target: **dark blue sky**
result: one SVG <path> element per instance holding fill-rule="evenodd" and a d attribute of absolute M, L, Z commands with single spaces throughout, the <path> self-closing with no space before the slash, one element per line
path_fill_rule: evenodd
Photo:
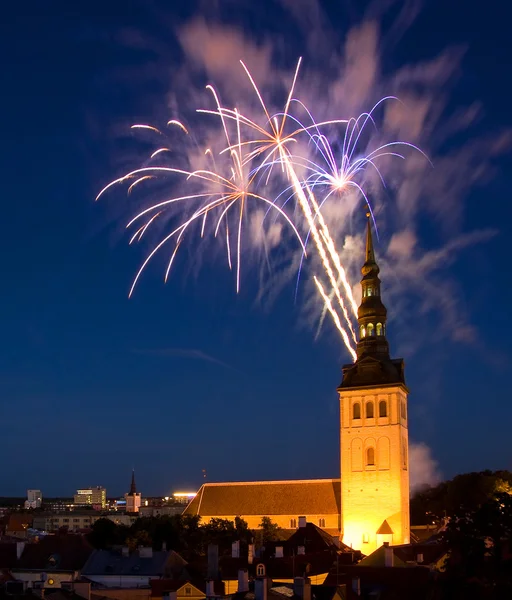
<path fill-rule="evenodd" d="M 125 492 L 134 466 L 142 493 L 156 494 L 200 484 L 204 468 L 210 480 L 331 477 L 338 474 L 338 412 L 336 390 L 346 357 L 336 337 L 324 334 L 316 342 L 310 328 L 300 326 L 301 312 L 293 302 L 293 289 L 286 290 L 268 311 L 255 306 L 255 287 L 247 284 L 237 296 L 223 264 L 201 272 L 199 279 L 189 278 L 183 265 L 164 287 L 159 270 L 150 270 L 131 301 L 126 294 L 143 252 L 119 237 L 118 212 L 92 201 L 102 185 L 121 172 L 118 132 L 132 122 L 159 113 L 172 80 L 173 61 L 180 63 L 179 45 L 165 32 L 200 10 L 189 2 L 170 2 L 150 9 L 148 2 L 11 2 L 4 10 L 0 27 L 2 143 L 0 147 L 2 293 L 0 299 L 0 377 L 2 473 L 0 495 L 24 494 L 25 488 L 40 487 L 45 495 L 71 495 L 78 486 L 105 485 L 113 495 Z M 510 276 L 511 162 L 502 158 L 487 182 L 467 194 L 463 230 L 494 228 L 500 233 L 486 242 L 463 250 L 446 272 L 457 281 L 477 339 L 473 344 L 429 340 L 411 357 L 405 356 L 410 390 L 410 438 L 428 444 L 445 477 L 470 470 L 512 468 L 509 438 L 512 393 L 509 308 L 512 304 L 512 280 Z M 463 77 L 452 99 L 454 106 L 481 99 L 486 113 L 481 126 L 492 131 L 511 128 L 510 105 L 510 8 L 499 3 L 447 2 L 430 2 L 387 63 L 438 54 L 447 44 L 464 44 L 468 49 L 461 63 Z M 166 57 L 119 43 L 119 31 L 126 28 L 165 42 Z M 357 21 L 357 11 L 350 4 L 330 12 L 334 27 L 343 32 L 348 18 Z M 250 12 L 244 28 L 259 35 L 272 25 Z M 432 317 L 431 331 L 442 326 Z M 388 325 L 393 348 L 393 322 Z"/>

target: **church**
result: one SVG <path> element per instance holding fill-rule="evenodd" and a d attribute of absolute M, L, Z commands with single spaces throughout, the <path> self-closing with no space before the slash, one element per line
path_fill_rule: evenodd
<path fill-rule="evenodd" d="M 366 236 L 365 261 L 361 269 L 362 300 L 358 310 L 358 337 L 356 362 L 342 366 L 342 382 L 338 388 L 340 407 L 340 432 L 341 470 L 339 479 L 205 483 L 182 514 L 200 515 L 204 523 L 213 518 L 233 519 L 238 516 L 246 520 L 250 528 L 256 529 L 265 515 L 284 529 L 297 529 L 300 516 L 325 530 L 349 546 L 368 555 L 384 543 L 403 544 L 410 542 L 409 503 L 409 473 L 407 407 L 408 391 L 405 382 L 403 359 L 390 359 L 389 345 L 386 337 L 387 311 L 381 299 L 381 284 L 373 244 L 370 221 L 368 217 Z"/>

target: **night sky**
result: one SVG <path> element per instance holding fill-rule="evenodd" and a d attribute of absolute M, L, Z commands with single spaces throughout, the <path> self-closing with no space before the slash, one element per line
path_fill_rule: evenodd
<path fill-rule="evenodd" d="M 143 1 L 63 2 L 59 1 L 11 3 L 4 7 L 0 27 L 1 67 L 1 230 L 2 282 L 0 302 L 1 495 L 23 495 L 27 488 L 41 488 L 44 495 L 72 495 L 78 486 L 105 485 L 110 496 L 127 492 L 133 467 L 142 494 L 166 494 L 179 488 L 198 488 L 205 469 L 209 481 L 338 477 L 338 404 L 336 390 L 347 354 L 330 324 L 325 324 L 317 340 L 290 281 L 272 302 L 257 302 L 258 282 L 248 262 L 239 295 L 224 261 L 203 259 L 203 268 L 196 273 L 184 251 L 169 282 L 163 285 L 164 260 L 148 269 L 130 300 L 127 292 L 146 249 L 129 246 L 123 227 L 133 212 L 121 192 L 95 204 L 94 197 L 105 184 L 139 162 L 137 152 L 147 151 L 127 132 L 131 124 L 172 118 L 170 91 L 180 96 L 186 59 L 178 34 L 202 16 L 207 24 L 229 27 L 261 47 L 271 44 L 288 69 L 302 53 L 306 63 L 315 64 L 314 44 L 305 45 L 287 0 L 250 2 Z M 512 401 L 510 220 L 511 216 L 510 110 L 512 47 L 510 40 L 510 7 L 500 2 L 428 2 L 413 19 L 413 7 L 397 27 L 397 7 L 384 12 L 348 1 L 322 4 L 331 37 L 317 39 L 343 47 L 347 32 L 368 20 L 377 20 L 382 34 L 378 46 L 382 73 L 392 73 L 405 64 L 424 65 L 450 48 L 459 55 L 457 76 L 450 77 L 446 113 L 478 105 L 478 123 L 463 126 L 446 143 L 442 151 L 450 155 L 450 143 L 467 149 L 452 160 L 466 181 L 457 183 L 436 158 L 430 177 L 436 208 L 414 219 L 422 250 L 447 247 L 432 284 L 449 281 L 451 315 L 463 315 L 459 337 L 450 331 L 443 305 L 423 310 L 423 290 L 415 295 L 413 276 L 394 294 L 385 292 L 392 278 L 382 274 L 382 297 L 390 312 L 388 328 L 392 354 L 406 359 L 411 441 L 427 445 L 416 454 L 427 479 L 481 469 L 512 469 L 510 438 Z M 378 259 L 395 232 L 384 226 L 376 250 Z M 477 241 L 451 245 L 450 241 L 476 232 Z M 363 231 L 364 219 L 354 220 L 353 235 Z M 202 90 L 207 79 L 191 77 L 191 83 Z M 434 122 L 429 140 L 440 134 Z"/>

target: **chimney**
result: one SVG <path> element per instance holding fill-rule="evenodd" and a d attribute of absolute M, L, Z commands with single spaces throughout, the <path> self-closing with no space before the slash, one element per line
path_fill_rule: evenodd
<path fill-rule="evenodd" d="M 240 556 L 240 541 L 236 540 L 238 541 L 236 541 L 232 543 L 232 558 L 239 558 Z"/>
<path fill-rule="evenodd" d="M 25 542 L 16 542 L 16 552 L 18 561 L 20 559 L 22 554 L 25 547 Z"/>
<path fill-rule="evenodd" d="M 217 579 L 219 574 L 219 552 L 218 545 L 213 544 L 209 544 L 207 549 L 208 563 L 208 568 L 207 577 L 211 579 Z"/>
<path fill-rule="evenodd" d="M 267 600 L 268 594 L 268 583 L 266 577 L 260 577 L 255 580 L 255 590 L 254 594 L 255 600 Z"/>
<path fill-rule="evenodd" d="M 73 592 L 77 595 L 87 600 L 91 600 L 91 582 L 82 582 L 78 581 L 73 583 Z"/>
<path fill-rule="evenodd" d="M 249 590 L 249 581 L 248 570 L 246 569 L 239 569 L 238 572 L 238 587 L 237 592 L 239 593 L 244 592 L 248 592 Z"/>
<path fill-rule="evenodd" d="M 306 527 L 307 519 L 306 521 L 306 516 L 299 516 L 298 521 L 298 526 L 299 528 L 303 528 Z"/>
<path fill-rule="evenodd" d="M 128 557 L 129 555 L 129 548 L 127 546 L 123 546 L 122 549 L 122 556 L 124 557 Z"/>
<path fill-rule="evenodd" d="M 275 558 L 283 558 L 283 546 L 276 546 L 275 551 Z"/>
<path fill-rule="evenodd" d="M 311 584 L 310 580 L 306 577 L 294 577 L 293 588 L 294 595 L 302 600 L 311 600 Z"/>
<path fill-rule="evenodd" d="M 213 579 L 210 579 L 206 580 L 206 596 L 207 598 L 211 598 L 215 596 L 214 581 Z"/>
<path fill-rule="evenodd" d="M 352 589 L 353 593 L 357 596 L 361 596 L 361 587 L 360 578 L 356 577 L 352 579 Z"/>
<path fill-rule="evenodd" d="M 248 547 L 248 564 L 253 564 L 254 556 L 255 545 L 253 544 L 249 544 Z"/>
<path fill-rule="evenodd" d="M 389 542 L 384 542 L 383 547 L 384 545 L 384 566 L 387 567 L 393 567 L 394 565 L 394 555 L 393 550 L 394 549 L 389 546 Z"/>
<path fill-rule="evenodd" d="M 423 553 L 418 553 L 417 556 L 416 562 L 419 564 L 421 564 L 423 563 L 424 559 Z"/>

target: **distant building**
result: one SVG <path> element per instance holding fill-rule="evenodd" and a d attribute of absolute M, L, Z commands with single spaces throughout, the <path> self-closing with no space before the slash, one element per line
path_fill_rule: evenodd
<path fill-rule="evenodd" d="M 82 489 L 77 490 L 77 492 L 74 496 L 74 505 L 91 505 L 95 507 L 99 507 L 103 510 L 106 506 L 107 502 L 106 488 L 99 486 L 94 488 Z"/>
<path fill-rule="evenodd" d="M 27 499 L 24 504 L 25 509 L 31 509 L 40 508 L 42 505 L 42 494 L 41 490 L 29 489 L 31 490 L 27 490 Z"/>
<path fill-rule="evenodd" d="M 142 517 L 151 517 L 168 516 L 179 515 L 183 513 L 183 505 L 171 506 L 153 506 L 149 505 L 147 506 L 141 506 L 138 514 Z"/>
<path fill-rule="evenodd" d="M 116 513 L 106 514 L 100 514 L 94 511 L 78 511 L 58 513 L 41 513 L 34 516 L 33 523 L 33 528 L 40 531 L 55 532 L 63 528 L 67 529 L 71 532 L 75 532 L 86 529 L 90 529 L 97 520 L 102 519 L 108 519 L 119 525 L 131 526 L 138 517 L 135 516 Z"/>
<path fill-rule="evenodd" d="M 125 495 L 126 507 L 125 509 L 127 513 L 138 513 L 141 505 L 141 493 L 138 493 L 136 487 L 134 469 L 132 472 L 132 478 L 131 482 L 130 491 Z"/>
<path fill-rule="evenodd" d="M 189 504 L 194 498 L 197 494 L 197 492 L 175 492 L 172 497 L 175 502 L 182 504 Z"/>

